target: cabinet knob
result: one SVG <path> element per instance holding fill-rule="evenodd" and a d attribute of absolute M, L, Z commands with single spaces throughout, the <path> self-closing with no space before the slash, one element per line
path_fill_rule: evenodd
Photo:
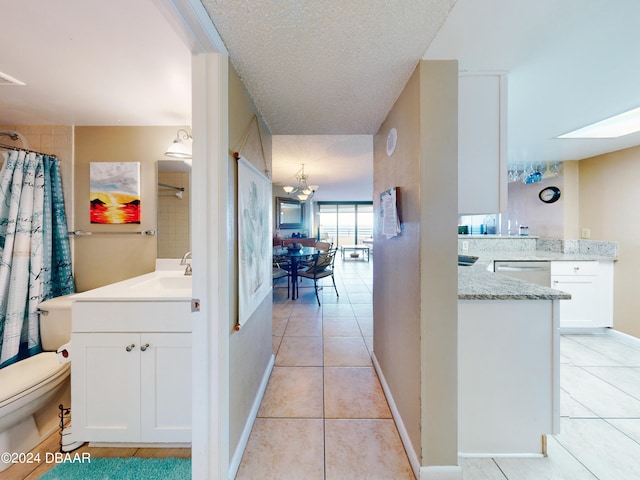
<path fill-rule="evenodd" d="M 125 348 L 127 352 L 131 352 L 135 346 L 135 344 L 131 344 L 125 347 Z"/>
<path fill-rule="evenodd" d="M 140 348 L 141 352 L 142 350 L 143 352 L 147 350 L 150 345 L 147 343 L 143 345 Z"/>

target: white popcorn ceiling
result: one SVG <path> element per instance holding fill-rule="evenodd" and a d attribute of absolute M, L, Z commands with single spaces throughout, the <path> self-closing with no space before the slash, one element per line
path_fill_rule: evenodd
<path fill-rule="evenodd" d="M 377 0 L 365 1 L 343 0 L 312 1 L 290 0 L 204 0 L 203 3 L 226 46 L 233 64 L 274 135 L 375 134 L 456 0 Z"/>

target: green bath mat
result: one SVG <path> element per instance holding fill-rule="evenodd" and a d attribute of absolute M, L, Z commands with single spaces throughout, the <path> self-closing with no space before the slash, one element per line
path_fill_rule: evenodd
<path fill-rule="evenodd" d="M 191 460 L 178 458 L 151 459 L 134 457 L 128 458 L 92 458 L 83 462 L 69 462 L 61 463 L 40 477 L 40 480 L 187 480 L 191 479 Z"/>

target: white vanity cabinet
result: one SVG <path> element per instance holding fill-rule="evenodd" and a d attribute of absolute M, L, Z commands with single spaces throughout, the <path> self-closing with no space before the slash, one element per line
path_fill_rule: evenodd
<path fill-rule="evenodd" d="M 458 213 L 463 214 L 483 214 L 503 212 L 507 211 L 507 152 L 506 148 L 507 102 L 507 76 L 500 72 L 462 73 L 459 78 L 458 164 Z"/>
<path fill-rule="evenodd" d="M 77 302 L 73 305 L 72 336 L 72 408 L 74 440 L 111 443 L 187 443 L 191 441 L 191 345 L 190 308 L 188 302 Z"/>
<path fill-rule="evenodd" d="M 551 287 L 571 294 L 571 300 L 564 300 L 560 302 L 560 327 L 564 329 L 569 328 L 594 328 L 611 327 L 613 323 L 613 262 L 583 261 L 553 261 L 551 265 Z"/>

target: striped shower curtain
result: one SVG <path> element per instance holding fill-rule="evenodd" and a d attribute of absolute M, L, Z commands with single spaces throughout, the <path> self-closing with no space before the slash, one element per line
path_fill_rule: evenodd
<path fill-rule="evenodd" d="M 56 157 L 19 150 L 4 154 L 4 164 L 0 173 L 0 368 L 41 352 L 41 347 L 37 307 L 43 300 L 74 292 L 75 287 L 71 269 L 71 260 L 64 207 L 59 161 Z"/>

